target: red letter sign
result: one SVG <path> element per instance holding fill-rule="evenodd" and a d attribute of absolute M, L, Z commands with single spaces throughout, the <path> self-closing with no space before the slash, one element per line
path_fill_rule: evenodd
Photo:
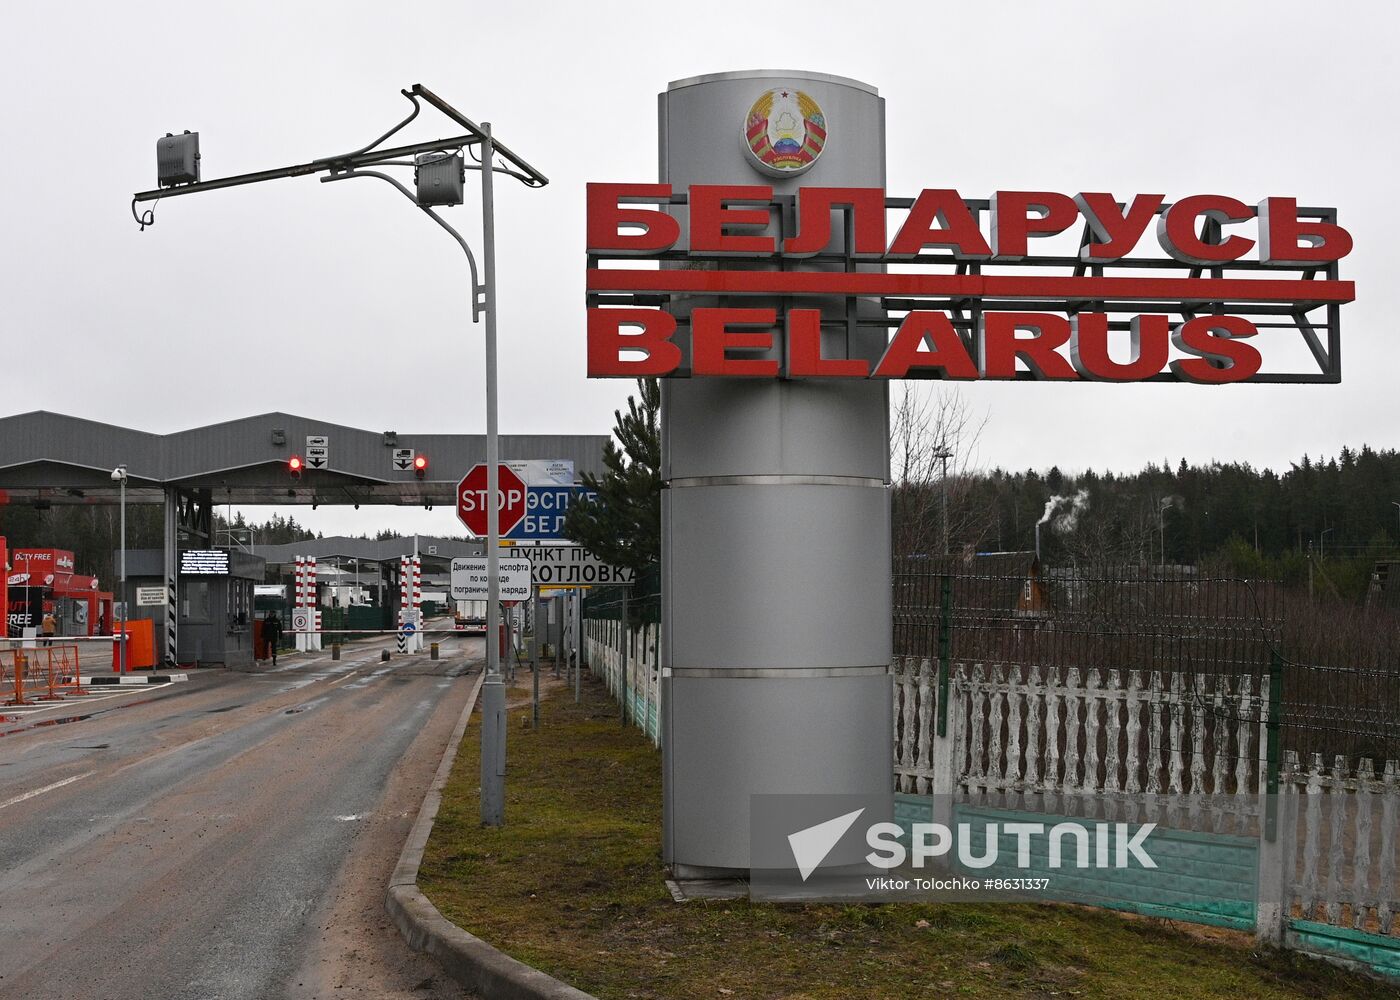
<path fill-rule="evenodd" d="M 643 255 L 669 250 L 679 240 L 680 230 L 677 220 L 663 212 L 653 209 L 624 209 L 619 206 L 621 201 L 664 202 L 671 196 L 671 186 L 664 184 L 611 184 L 589 183 L 587 187 L 587 247 L 589 251 L 606 251 L 614 254 Z M 645 232 L 641 234 L 619 232 L 624 227 L 643 227 Z"/>
<path fill-rule="evenodd" d="M 1303 222 L 1297 219 L 1296 200 L 1291 198 L 1268 198 L 1258 206 L 1260 234 L 1260 260 L 1264 263 L 1305 266 L 1311 264 L 1326 264 L 1339 260 L 1352 250 L 1352 238 L 1346 230 L 1336 224 L 1318 221 Z M 1305 245 L 1299 246 L 1299 240 L 1305 241 Z"/>
<path fill-rule="evenodd" d="M 1230 236 L 1218 244 L 1206 243 L 1200 239 L 1196 227 L 1196 218 L 1203 216 L 1222 224 L 1230 222 L 1246 221 L 1252 217 L 1249 208 L 1236 199 L 1213 195 L 1198 195 L 1184 198 L 1172 204 L 1160 217 L 1158 223 L 1158 240 L 1163 249 L 1176 259 L 1200 265 L 1228 262 L 1240 258 L 1254 246 L 1254 241 L 1238 236 Z"/>
<path fill-rule="evenodd" d="M 644 377 L 669 375 L 679 367 L 681 360 L 680 348 L 670 340 L 676 329 L 676 319 L 668 313 L 652 309 L 592 308 L 588 310 L 587 347 L 588 377 Z M 621 355 L 628 351 L 642 351 L 648 356 L 641 360 L 626 360 Z M 624 333 L 623 326 L 641 327 L 640 332 Z"/>
<path fill-rule="evenodd" d="M 692 371 L 693 375 L 761 377 L 776 377 L 779 373 L 779 361 L 766 359 L 730 359 L 726 352 L 731 349 L 773 350 L 772 330 L 736 331 L 726 329 L 729 324 L 752 325 L 771 327 L 777 322 L 776 311 L 771 309 L 696 308 L 692 312 L 691 321 L 692 343 Z"/>
<path fill-rule="evenodd" d="M 771 236 L 728 234 L 726 226 L 739 226 L 765 228 L 771 221 L 768 205 L 772 197 L 772 187 L 760 185 L 695 185 L 690 188 L 690 252 L 695 253 L 744 256 L 769 256 L 775 252 L 775 238 Z M 762 206 L 747 208 L 731 208 L 729 202 Z"/>

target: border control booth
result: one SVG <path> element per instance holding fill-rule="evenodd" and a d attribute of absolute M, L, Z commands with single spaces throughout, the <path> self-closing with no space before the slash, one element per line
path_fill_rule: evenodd
<path fill-rule="evenodd" d="M 254 665 L 254 640 L 253 629 L 254 587 L 263 582 L 266 560 L 238 550 L 216 549 L 181 549 L 178 556 L 177 613 L 177 662 L 181 665 L 221 665 L 233 669 L 250 668 Z M 154 619 L 159 632 L 166 612 L 164 605 L 141 605 L 139 590 L 165 592 L 164 555 L 163 550 L 136 550 L 127 552 L 129 602 L 128 619 Z"/>

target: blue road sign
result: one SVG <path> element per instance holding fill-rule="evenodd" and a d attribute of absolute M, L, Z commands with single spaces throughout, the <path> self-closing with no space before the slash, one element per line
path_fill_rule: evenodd
<path fill-rule="evenodd" d="M 519 523 L 503 537 L 513 540 L 561 540 L 564 521 L 570 506 L 580 497 L 596 499 L 597 493 L 583 486 L 532 486 L 527 487 L 526 511 Z"/>

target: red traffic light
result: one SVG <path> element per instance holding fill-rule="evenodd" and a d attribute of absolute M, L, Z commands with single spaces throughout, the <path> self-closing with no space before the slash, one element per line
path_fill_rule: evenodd
<path fill-rule="evenodd" d="M 303 467 L 303 462 L 300 456 L 293 455 L 288 461 L 287 466 L 289 474 L 294 478 L 299 478 Z"/>
<path fill-rule="evenodd" d="M 428 460 L 426 456 L 419 454 L 415 456 L 413 463 L 415 474 L 420 479 L 424 477 L 426 469 L 428 465 Z"/>

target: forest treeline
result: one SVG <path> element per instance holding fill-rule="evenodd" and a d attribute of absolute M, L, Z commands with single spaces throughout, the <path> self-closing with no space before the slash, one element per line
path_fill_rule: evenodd
<path fill-rule="evenodd" d="M 1281 472 L 1240 463 L 1150 464 L 1136 473 L 1037 471 L 971 471 L 949 478 L 949 551 L 1028 551 L 1034 548 L 1036 524 L 1040 523 L 1042 558 L 1049 564 L 1203 565 L 1232 574 L 1297 581 L 1307 579 L 1309 558 L 1326 579 L 1322 584 L 1349 597 L 1362 596 L 1374 561 L 1400 554 L 1400 452 L 1361 447 L 1324 460 L 1305 455 Z M 894 500 L 897 554 L 939 551 L 943 545 L 941 508 L 944 483 L 936 474 L 896 485 Z"/>

